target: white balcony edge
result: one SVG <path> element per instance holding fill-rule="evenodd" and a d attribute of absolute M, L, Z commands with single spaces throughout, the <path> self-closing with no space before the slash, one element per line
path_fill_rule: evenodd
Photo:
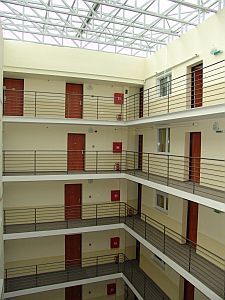
<path fill-rule="evenodd" d="M 118 229 L 124 229 L 124 224 L 122 223 L 117 223 L 115 224 L 105 225 L 101 225 L 86 227 L 82 227 L 66 229 L 54 230 L 56 229 L 51 230 L 41 231 L 36 231 L 19 233 L 3 234 L 3 239 L 4 241 L 9 240 L 23 239 L 30 238 L 34 238 L 50 236 L 55 236 L 71 234 L 78 234 L 92 232 L 104 231 Z"/>
<path fill-rule="evenodd" d="M 159 257 L 168 265 L 197 288 L 198 289 L 205 295 L 210 299 L 217 300 L 222 300 L 224 299 L 220 297 L 209 288 L 196 278 L 187 271 L 181 267 L 171 259 L 156 248 L 143 238 L 140 236 L 134 231 L 124 224 L 124 229 L 130 234 L 144 246 L 152 252 Z"/>
<path fill-rule="evenodd" d="M 49 285 L 32 288 L 25 289 L 11 292 L 5 292 L 4 295 L 4 299 L 8 299 L 8 298 L 37 293 L 47 291 L 65 288 L 73 286 L 89 284 L 90 283 L 94 283 L 108 280 L 112 280 L 122 278 L 122 273 L 117 273 L 115 274 L 109 275 L 96 277 L 85 279 L 73 281 L 70 281 L 58 284 Z"/>
<path fill-rule="evenodd" d="M 101 231 L 115 229 L 119 229 L 117 228 L 123 229 L 126 231 L 142 244 L 144 246 L 152 252 L 159 257 L 168 265 L 191 283 L 197 288 L 204 294 L 211 299 L 216 300 L 222 300 L 222 298 L 220 297 L 209 288 L 196 278 L 188 272 L 159 250 L 150 243 L 143 238 L 133 230 L 123 223 L 119 224 L 97 226 L 94 226 L 93 231 Z M 62 235 L 74 233 L 83 233 L 88 232 L 86 227 L 80 227 L 78 231 L 74 231 L 70 229 L 55 230 L 39 232 L 33 232 L 18 234 L 4 234 L 4 240 L 11 240 L 10 236 L 14 237 L 11 239 L 20 238 L 35 238 L 50 235 Z M 13 297 L 12 295 L 9 297 Z"/>
<path fill-rule="evenodd" d="M 120 127 L 141 125 L 148 124 L 158 124 L 168 122 L 166 123 L 174 122 L 172 123 L 183 121 L 191 121 L 210 118 L 219 118 L 225 116 L 225 104 L 217 104 L 211 106 L 201 107 L 193 109 L 188 109 L 184 111 L 173 112 L 157 116 L 150 117 L 146 117 L 139 119 L 128 121 L 116 121 L 98 120 L 76 119 L 71 119 L 49 118 L 26 117 L 8 116 L 3 116 L 3 123 L 36 123 L 51 124 L 74 125 L 88 125 L 111 126 L 116 126 Z"/>
<path fill-rule="evenodd" d="M 215 200 L 187 192 L 171 187 L 164 185 L 148 180 L 140 178 L 135 176 L 120 172 L 116 173 L 98 174 L 83 174 L 49 175 L 29 175 L 23 176 L 25 175 L 19 176 L 3 176 L 3 183 L 10 182 L 22 182 L 45 181 L 62 181 L 90 179 L 126 179 L 134 182 L 143 184 L 143 185 L 178 197 L 192 201 L 211 208 L 216 209 L 220 211 L 225 212 L 225 203 L 220 202 Z"/>

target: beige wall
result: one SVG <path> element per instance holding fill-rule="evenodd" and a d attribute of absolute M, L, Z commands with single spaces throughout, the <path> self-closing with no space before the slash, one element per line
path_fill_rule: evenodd
<path fill-rule="evenodd" d="M 97 126 L 87 126 L 57 125 L 31 124 L 28 126 L 25 124 L 20 124 L 15 128 L 14 124 L 7 124 L 4 128 L 4 149 L 25 150 L 67 150 L 67 137 L 68 133 L 81 133 L 86 134 L 86 151 L 108 151 L 112 152 L 113 141 L 123 141 L 123 150 L 126 150 L 127 146 L 127 139 L 126 135 L 127 129 L 123 128 L 113 127 L 108 128 Z M 37 155 L 37 171 L 52 171 L 56 170 L 67 171 L 67 157 L 66 152 L 54 154 L 61 156 L 56 159 L 52 153 L 50 158 L 48 160 L 48 164 L 45 163 L 41 157 L 40 151 Z M 120 153 L 114 153 L 109 162 L 106 161 L 106 156 L 102 157 L 101 152 L 98 156 L 98 167 L 104 170 L 115 169 L 115 163 L 122 161 Z M 32 171 L 34 160 L 31 153 L 29 159 L 26 157 L 20 157 L 23 161 L 17 165 L 16 170 L 21 171 L 25 166 L 27 171 Z M 86 153 L 85 160 L 85 166 L 86 170 L 96 170 L 96 154 Z M 10 162 L 5 165 L 7 171 L 13 171 L 14 166 L 10 165 Z M 124 167 L 123 162 L 120 168 Z"/>
<path fill-rule="evenodd" d="M 5 268 L 27 265 L 43 264 L 51 262 L 59 262 L 59 266 L 61 266 L 60 262 L 64 260 L 65 256 L 65 236 L 64 235 L 60 236 L 52 236 L 36 238 L 22 239 L 14 240 L 10 240 L 5 242 Z M 121 253 L 125 253 L 125 234 L 124 230 L 120 229 L 113 230 L 88 233 L 82 233 L 82 259 L 87 259 L 93 257 L 108 255 L 112 255 L 109 262 L 114 261 L 114 254 Z M 120 237 L 120 247 L 117 249 L 111 249 L 110 244 L 110 237 Z M 93 261 L 86 260 L 82 262 L 86 265 L 92 264 Z M 101 261 L 104 262 L 105 260 Z"/>
<path fill-rule="evenodd" d="M 24 79 L 24 110 L 23 115 L 26 117 L 33 116 L 40 117 L 65 118 L 65 102 L 66 82 L 73 83 L 83 83 L 83 119 L 116 120 L 118 115 L 124 112 L 125 104 L 121 109 L 121 105 L 114 104 L 114 93 L 123 93 L 126 88 L 130 94 L 138 93 L 139 89 L 137 86 L 123 85 L 120 83 L 106 83 L 103 81 L 98 81 L 90 82 L 79 79 L 76 80 L 72 79 L 66 79 L 62 77 L 57 79 L 54 77 L 41 76 L 37 78 L 35 75 L 21 75 L 13 74 L 13 77 L 22 78 Z"/>
<path fill-rule="evenodd" d="M 165 264 L 164 266 L 160 265 L 157 261 L 155 261 L 153 253 L 151 252 L 143 246 L 141 244 L 140 253 L 140 266 L 153 281 L 170 297 L 168 298 L 175 300 L 182 299 L 180 296 L 181 290 L 180 292 L 181 287 L 180 280 L 180 275 L 167 265 Z"/>
<path fill-rule="evenodd" d="M 142 84 L 144 79 L 144 65 L 146 60 L 147 59 L 109 53 L 64 47 L 59 47 L 30 43 L 6 41 L 5 46 L 4 71 L 48 75 L 60 76 L 74 78 L 84 78 L 128 83 L 137 83 Z M 55 59 L 48 59 L 52 57 Z"/>
<path fill-rule="evenodd" d="M 154 88 L 158 83 L 157 78 L 166 73 L 171 71 L 173 79 L 186 74 L 190 71 L 190 66 L 203 61 L 203 66 L 208 66 L 224 59 L 225 53 L 215 56 L 210 53 L 212 49 L 218 48 L 216 49 L 224 50 L 225 46 L 225 41 L 221 38 L 225 24 L 225 9 L 212 16 L 204 22 L 195 28 L 189 31 L 151 56 L 148 60 L 145 66 L 145 88 L 151 88 L 150 93 L 150 116 L 163 113 L 167 113 L 167 97 L 159 97 L 159 88 Z M 203 72 L 204 82 L 204 94 L 203 105 L 206 106 L 220 103 L 224 103 L 225 99 L 224 95 L 225 89 L 224 77 L 223 75 L 225 66 L 224 63 L 219 65 L 224 67 L 219 70 L 212 72 L 213 68 L 209 68 Z M 186 91 L 186 78 L 182 78 L 173 82 L 172 94 L 170 96 L 170 112 L 183 110 L 190 107 L 190 89 Z M 145 100 L 145 110 L 144 115 L 147 115 L 147 103 Z M 190 83 L 190 79 L 188 76 L 187 79 Z M 210 77 L 206 78 L 209 74 L 210 74 Z M 218 93 L 214 91 L 218 89 Z M 217 74 L 221 71 L 220 75 Z M 210 35 L 210 40 L 208 37 Z"/>

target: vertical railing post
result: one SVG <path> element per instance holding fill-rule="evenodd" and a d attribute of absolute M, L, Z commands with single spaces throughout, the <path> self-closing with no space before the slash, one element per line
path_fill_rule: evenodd
<path fill-rule="evenodd" d="M 97 95 L 97 120 L 98 120 L 99 106 L 99 97 Z"/>
<path fill-rule="evenodd" d="M 171 84 L 168 80 L 168 84 L 167 82 L 168 86 L 167 89 L 167 97 L 168 95 L 167 100 L 167 110 L 169 114 L 169 103 L 170 97 L 169 99 L 170 89 L 170 84 Z"/>
<path fill-rule="evenodd" d="M 97 221 L 98 213 L 98 204 L 96 204 L 96 226 L 98 223 L 98 219 Z"/>
<path fill-rule="evenodd" d="M 144 275 L 144 298 L 145 300 L 146 290 L 146 275 Z"/>
<path fill-rule="evenodd" d="M 8 290 L 8 269 L 5 269 L 5 278 L 6 282 L 5 289 L 6 293 Z"/>
<path fill-rule="evenodd" d="M 164 224 L 163 229 L 163 252 L 165 255 L 166 247 L 166 227 Z"/>
<path fill-rule="evenodd" d="M 146 214 L 145 217 L 145 234 L 144 232 L 145 239 L 146 241 L 147 233 L 147 227 L 146 218 Z"/>
<path fill-rule="evenodd" d="M 167 158 L 167 186 L 169 186 L 169 175 L 170 175 L 169 171 L 170 165 L 169 160 L 170 158 L 168 153 Z"/>
<path fill-rule="evenodd" d="M 150 172 L 149 167 L 150 169 L 150 157 L 149 156 L 150 154 L 148 152 L 148 181 L 150 177 Z"/>
<path fill-rule="evenodd" d="M 134 169 L 134 176 L 135 174 L 136 163 L 135 158 L 135 151 L 134 154 L 134 166 L 133 171 Z"/>
<path fill-rule="evenodd" d="M 96 258 L 96 276 L 98 276 L 98 255 Z"/>
<path fill-rule="evenodd" d="M 134 121 L 135 119 L 135 114 L 136 110 L 135 103 L 135 94 L 134 97 Z"/>
<path fill-rule="evenodd" d="M 35 92 L 34 97 L 34 103 L 35 113 L 34 111 L 35 115 L 36 118 L 37 114 L 37 93 L 35 90 L 34 94 Z"/>
<path fill-rule="evenodd" d="M 149 104 L 150 98 L 150 90 L 148 88 L 148 117 L 149 115 L 149 110 L 150 102 Z"/>
<path fill-rule="evenodd" d="M 120 207 L 121 203 L 119 201 L 119 222 L 120 224 L 120 219 L 121 211 Z"/>
<path fill-rule="evenodd" d="M 5 150 L 1 151 L 3 152 L 3 173 L 4 175 L 6 171 L 5 158 Z"/>
<path fill-rule="evenodd" d="M 98 173 L 98 151 L 96 151 L 96 163 L 95 161 L 96 165 L 95 167 L 96 169 L 96 173 Z"/>
<path fill-rule="evenodd" d="M 37 150 L 34 150 L 34 175 L 36 175 L 37 168 L 36 163 L 37 165 Z"/>
<path fill-rule="evenodd" d="M 193 164 L 194 165 L 193 168 L 194 171 L 193 172 L 192 178 L 193 186 L 193 195 L 195 192 L 195 184 L 197 176 L 198 175 L 196 171 L 196 159 L 194 158 L 192 158 Z"/>
<path fill-rule="evenodd" d="M 35 276 L 36 280 L 36 286 L 38 286 L 38 277 L 37 279 L 38 273 L 38 266 L 36 264 L 35 268 L 36 266 L 36 272 Z"/>
<path fill-rule="evenodd" d="M 128 104 L 127 106 L 128 100 L 128 98 L 126 98 L 126 121 L 128 118 L 127 112 L 127 108 Z"/>
<path fill-rule="evenodd" d="M 189 262 L 188 269 L 190 273 L 191 270 L 191 244 L 189 244 L 189 257 L 188 264 Z"/>
<path fill-rule="evenodd" d="M 35 218 L 34 222 L 35 220 L 35 232 L 37 229 L 37 210 L 38 209 L 34 208 Z"/>

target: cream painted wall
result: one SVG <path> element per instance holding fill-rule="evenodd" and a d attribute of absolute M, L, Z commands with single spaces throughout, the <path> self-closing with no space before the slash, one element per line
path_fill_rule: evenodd
<path fill-rule="evenodd" d="M 83 285 L 82 290 L 82 299 L 85 300 L 106 300 L 104 299 L 115 300 L 113 299 L 123 300 L 124 298 L 124 281 L 121 279 L 117 279 L 115 280 L 105 281 L 97 283 L 94 283 Z M 111 284 L 112 283 L 116 283 L 116 295 L 107 296 L 107 284 Z"/>
<path fill-rule="evenodd" d="M 69 125 L 63 125 L 41 124 L 31 124 L 28 126 L 25 124 L 17 124 L 16 128 L 14 124 L 5 124 L 4 129 L 4 149 L 23 150 L 67 150 L 67 133 L 79 133 L 86 134 L 86 151 L 112 151 L 112 141 L 123 141 L 123 149 L 126 150 L 127 146 L 126 128 L 111 127 L 107 127 L 107 129 L 103 126 L 95 126 L 75 125 L 77 126 Z M 93 133 L 89 133 L 88 129 L 93 128 Z"/>
<path fill-rule="evenodd" d="M 89 119 L 110 120 L 117 120 L 117 115 L 123 113 L 125 105 L 121 108 L 121 105 L 114 104 L 114 93 L 124 93 L 125 87 L 129 92 L 130 94 L 139 92 L 139 88 L 135 86 L 124 86 L 118 83 L 106 83 L 102 81 L 96 81 L 92 82 L 72 79 L 66 79 L 62 77 L 59 78 L 43 76 L 36 77 L 38 76 L 28 74 L 24 75 L 13 74 L 13 77 L 22 78 L 24 79 L 24 117 L 34 116 L 39 117 L 65 118 L 65 102 L 66 82 L 71 83 L 83 83 L 83 119 Z M 96 113 L 98 108 L 98 114 Z"/>
<path fill-rule="evenodd" d="M 173 79 L 177 78 L 190 72 L 190 69 L 194 64 L 203 62 L 204 67 L 223 60 L 225 56 L 225 40 L 220 38 L 223 34 L 223 29 L 225 26 L 225 8 L 222 11 L 212 16 L 204 22 L 195 28 L 189 31 L 151 56 L 145 65 L 145 89 L 150 88 L 150 115 L 167 113 L 167 97 L 160 97 L 159 95 L 158 80 L 159 77 L 166 73 L 171 73 Z M 208 96 L 203 98 L 203 106 L 206 106 L 225 102 L 224 94 L 225 90 L 224 78 L 223 74 L 225 65 L 221 63 L 222 68 L 215 71 L 213 71 L 213 67 L 203 71 L 204 83 L 204 90 L 203 95 Z M 190 91 L 186 90 L 186 83 L 186 78 L 173 81 L 172 93 L 170 96 L 170 112 L 185 110 L 186 108 L 190 108 Z M 217 56 L 210 54 L 211 50 L 216 48 L 224 51 L 223 53 Z M 144 115 L 147 115 L 147 99 L 146 97 Z M 190 77 L 187 77 L 187 79 L 190 83 Z M 215 89 L 219 89 L 217 94 Z M 212 73 L 208 73 L 210 69 Z M 210 39 L 208 38 L 210 34 Z"/>
<path fill-rule="evenodd" d="M 115 54 L 66 47 L 59 47 L 30 43 L 10 41 L 6 41 L 5 46 L 4 67 L 4 71 L 36 74 L 60 76 L 74 78 L 83 78 L 130 83 L 135 83 L 142 84 L 144 79 L 144 65 L 147 59 Z"/>
<path fill-rule="evenodd" d="M 140 250 L 140 266 L 151 279 L 168 295 L 170 299 L 175 300 L 179 300 L 183 299 L 180 296 L 181 292 L 180 290 L 182 287 L 180 281 L 180 275 L 167 265 L 166 264 L 163 266 L 155 260 L 153 253 L 148 250 L 148 249 L 141 245 Z"/>
<path fill-rule="evenodd" d="M 82 204 L 111 203 L 111 190 L 120 190 L 120 202 L 127 202 L 127 180 L 122 180 L 116 179 L 106 180 L 102 180 L 97 180 L 89 181 L 85 180 L 79 181 L 70 181 L 62 182 L 64 181 L 54 182 L 36 182 L 4 183 L 4 208 L 29 207 L 52 206 L 64 205 L 64 184 L 82 184 Z"/>
<path fill-rule="evenodd" d="M 143 186 L 142 189 L 142 213 L 146 214 L 152 218 L 156 220 L 167 227 L 173 230 L 179 234 L 184 235 L 185 228 L 184 224 L 185 224 L 184 206 L 186 205 L 186 201 L 183 201 L 183 199 L 170 195 L 168 195 L 169 203 L 168 211 L 167 213 L 163 212 L 157 208 L 155 204 L 156 194 L 156 190 Z"/>

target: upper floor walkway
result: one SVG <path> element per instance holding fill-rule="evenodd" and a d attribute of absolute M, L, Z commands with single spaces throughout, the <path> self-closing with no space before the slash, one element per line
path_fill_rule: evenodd
<path fill-rule="evenodd" d="M 83 279 L 89 282 L 103 281 L 109 279 L 123 278 L 139 299 L 154 299 L 165 300 L 169 299 L 165 293 L 147 276 L 139 266 L 137 260 L 130 260 L 122 253 L 112 255 L 108 255 L 85 258 L 78 260 L 67 261 L 63 260 L 44 264 L 32 265 L 28 265 L 15 268 L 9 268 L 5 270 L 5 289 L 4 298 L 6 299 L 31 293 L 44 291 L 53 289 L 57 289 L 61 287 L 67 287 L 81 284 Z"/>
<path fill-rule="evenodd" d="M 4 211 L 4 240 L 47 236 L 89 232 L 123 228 L 130 234 L 147 248 L 159 257 L 183 277 L 189 281 L 210 299 L 224 299 L 225 291 L 225 263 L 224 259 L 206 249 L 200 245 L 196 244 L 180 234 L 162 224 L 150 216 L 142 213 L 125 203 L 121 202 L 107 203 L 84 205 L 68 206 L 58 206 L 30 208 L 8 209 Z M 25 270 L 21 267 L 22 275 Z"/>
<path fill-rule="evenodd" d="M 8 122 L 38 122 L 76 124 L 91 124 L 124 126 L 172 120 L 203 118 L 209 116 L 220 117 L 225 116 L 225 61 L 223 60 L 216 63 L 201 68 L 196 71 L 185 74 L 176 78 L 169 77 L 156 79 L 157 84 L 136 94 L 127 97 L 122 93 L 116 93 L 110 96 L 81 94 L 48 92 L 37 90 L 38 91 L 21 90 L 14 88 L 7 88 L 4 90 L 3 121 Z"/>
<path fill-rule="evenodd" d="M 63 180 L 109 178 L 125 178 L 188 200 L 194 201 L 221 211 L 225 211 L 225 160 L 219 159 L 192 157 L 155 153 L 141 153 L 129 151 L 123 151 L 118 153 L 114 153 L 110 151 L 90 151 L 38 150 L 7 150 L 3 152 L 3 182 L 14 181 Z"/>

